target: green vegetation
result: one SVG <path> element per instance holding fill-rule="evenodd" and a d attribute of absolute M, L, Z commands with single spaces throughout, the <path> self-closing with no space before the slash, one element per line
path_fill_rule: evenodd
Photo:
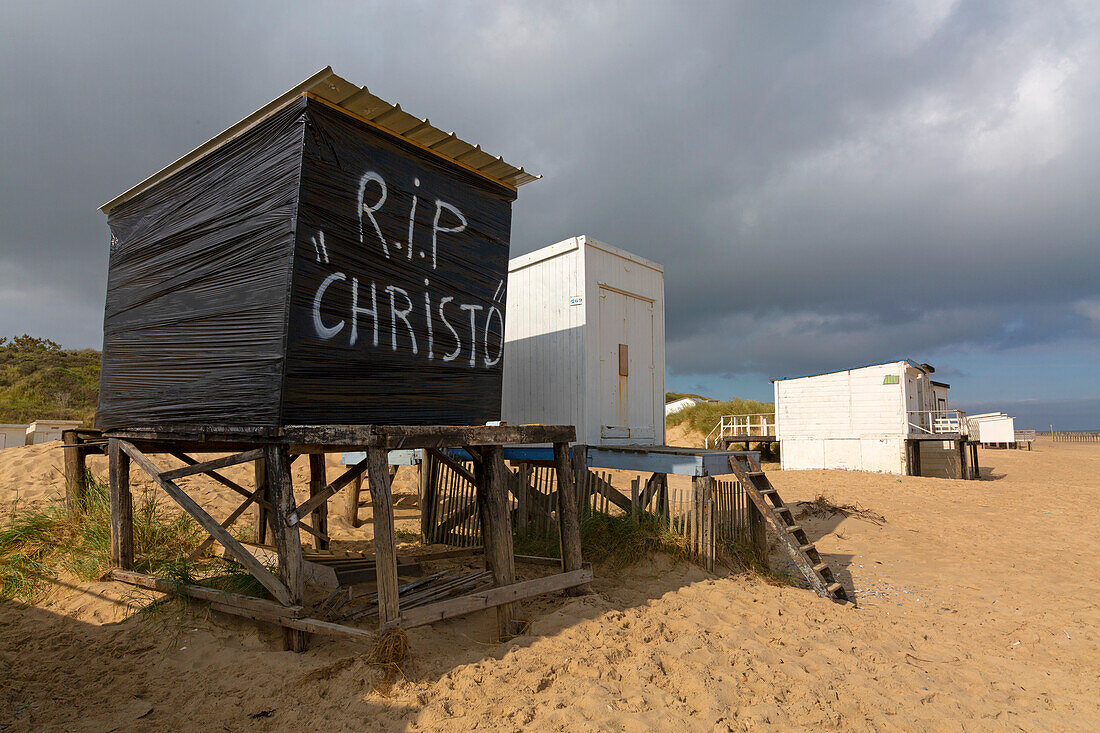
<path fill-rule="evenodd" d="M 13 338 L 0 337 L 0 423 L 25 423 L 38 419 L 61 419 L 82 420 L 90 426 L 96 409 L 99 383 L 100 353 L 94 350 L 65 350 L 53 341 L 24 334 Z"/>
<path fill-rule="evenodd" d="M 633 522 L 629 515 L 609 515 L 598 512 L 581 517 L 580 526 L 582 550 L 585 560 L 606 565 L 612 568 L 622 568 L 637 562 L 656 552 L 663 552 L 677 559 L 686 558 L 686 552 L 683 538 L 670 531 L 651 514 L 641 514 L 638 523 Z M 514 545 L 516 554 L 550 557 L 560 557 L 560 547 L 556 536 L 546 537 L 531 533 L 515 533 Z"/>
<path fill-rule="evenodd" d="M 106 485 L 89 473 L 86 511 L 70 518 L 63 500 L 57 500 L 45 508 L 14 511 L 0 535 L 0 599 L 18 599 L 31 602 L 38 598 L 60 571 L 67 571 L 84 580 L 100 579 L 110 566 L 109 498 Z M 191 562 L 187 559 L 203 537 L 202 529 L 186 515 L 163 511 L 153 490 L 149 490 L 135 501 L 134 522 L 135 570 L 183 583 L 197 583 L 233 592 L 256 595 L 262 593 L 262 587 L 242 568 L 215 557 L 205 556 Z"/>
<path fill-rule="evenodd" d="M 711 403 L 702 403 L 685 409 L 667 416 L 665 423 L 669 426 L 685 424 L 692 429 L 706 435 L 717 425 L 721 417 L 726 415 L 743 414 L 774 413 L 774 403 L 740 399 L 736 398 L 730 401 Z"/>

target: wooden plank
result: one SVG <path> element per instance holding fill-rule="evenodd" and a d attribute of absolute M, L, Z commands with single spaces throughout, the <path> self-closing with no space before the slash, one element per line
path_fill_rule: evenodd
<path fill-rule="evenodd" d="M 233 554 L 234 559 L 240 563 L 284 605 L 298 605 L 293 602 L 289 589 L 265 567 L 256 560 L 244 547 L 177 485 L 168 480 L 161 479 L 156 465 L 129 442 L 122 440 L 117 440 L 118 447 L 123 451 L 140 467 L 178 504 L 224 547 Z"/>
<path fill-rule="evenodd" d="M 516 511 L 516 530 L 521 533 L 527 532 L 529 515 L 528 498 L 531 492 L 529 484 L 529 476 L 530 468 L 528 464 L 522 462 L 518 465 L 515 477 L 516 489 L 514 493 L 517 502 Z"/>
<path fill-rule="evenodd" d="M 86 509 L 88 488 L 87 483 L 86 450 L 81 444 L 83 441 L 80 433 L 75 430 L 66 430 L 61 433 L 64 446 L 64 464 L 66 484 L 66 503 L 69 516 L 75 516 Z"/>
<path fill-rule="evenodd" d="M 327 635 L 347 636 L 364 641 L 375 641 L 378 637 L 376 632 L 312 618 L 296 618 L 278 615 L 258 610 L 240 608 L 226 604 L 213 602 L 211 608 L 221 612 L 263 622 L 277 624 L 300 633 L 309 633 Z"/>
<path fill-rule="evenodd" d="M 299 529 L 288 524 L 287 517 L 294 509 L 293 483 L 290 471 L 290 457 L 285 446 L 273 445 L 267 447 L 264 458 L 267 467 L 268 483 L 272 506 L 271 534 L 278 557 L 278 568 L 279 578 L 286 588 L 289 598 L 288 605 L 303 605 L 305 576 Z M 286 629 L 285 634 L 286 647 L 289 651 L 304 652 L 307 646 L 307 638 L 301 630 Z"/>
<path fill-rule="evenodd" d="M 242 609 L 251 609 L 283 617 L 297 617 L 306 614 L 303 606 L 285 606 L 269 600 L 191 584 L 185 584 L 140 573 L 118 569 L 113 569 L 110 574 L 113 580 L 169 594 L 181 594 L 203 601 L 224 603 Z"/>
<path fill-rule="evenodd" d="M 225 477 L 213 470 L 203 471 L 204 474 L 244 497 L 250 497 L 254 492 L 244 488 L 235 482 Z M 199 461 L 189 456 L 183 451 L 167 451 L 173 456 L 190 466 L 198 465 Z M 264 509 L 269 509 L 268 505 L 264 504 Z M 261 458 L 256 460 L 262 460 L 262 455 Z"/>
<path fill-rule="evenodd" d="M 476 484 L 476 479 L 474 475 L 459 462 L 455 460 L 445 452 L 437 449 L 431 449 L 427 451 L 437 460 L 444 464 L 461 477 L 472 484 Z"/>
<path fill-rule="evenodd" d="M 591 569 L 582 569 L 493 588 L 452 599 L 411 609 L 401 614 L 400 625 L 404 628 L 410 628 L 485 609 L 513 603 L 520 600 L 589 583 L 593 577 Z"/>
<path fill-rule="evenodd" d="M 378 447 L 390 450 L 514 444 L 531 444 L 575 441 L 575 428 L 571 426 L 528 425 L 524 426 L 422 426 L 325 425 L 321 426 L 288 426 L 277 430 L 277 439 L 295 449 L 310 452 L 323 448 L 328 450 Z"/>
<path fill-rule="evenodd" d="M 125 444 L 117 440 L 110 440 L 109 445 L 109 482 L 110 524 L 112 556 L 112 565 L 127 570 L 132 569 L 134 558 L 132 496 L 129 483 L 130 467 L 130 458 L 124 450 Z"/>
<path fill-rule="evenodd" d="M 327 485 L 326 477 L 325 454 L 308 454 L 310 474 L 309 492 L 312 499 Z M 328 506 L 327 501 L 323 501 L 313 511 L 313 526 L 321 536 L 315 536 L 313 542 L 314 550 L 324 550 L 329 547 L 328 530 Z"/>
<path fill-rule="evenodd" d="M 427 451 L 421 451 L 421 459 L 419 467 L 419 495 L 418 500 L 421 513 L 421 542 L 427 544 L 431 542 L 431 535 L 436 519 L 435 507 L 436 503 L 436 485 L 434 481 L 435 461 L 432 455 Z"/>
<path fill-rule="evenodd" d="M 482 448 L 482 462 L 477 489 L 478 502 L 483 508 L 482 536 L 489 570 L 493 573 L 494 584 L 499 587 L 515 584 L 515 568 L 513 538 L 508 501 L 508 480 L 510 476 L 503 458 L 503 448 L 497 444 Z M 497 606 L 498 638 L 505 639 L 515 634 L 515 608 L 512 604 L 504 603 Z"/>
<path fill-rule="evenodd" d="M 348 469 L 336 480 L 313 495 L 295 510 L 291 512 L 287 519 L 288 526 L 293 527 L 303 517 L 311 513 L 321 504 L 367 470 L 368 461 L 366 458 Z"/>
<path fill-rule="evenodd" d="M 162 478 L 173 481 L 177 479 L 202 473 L 207 473 L 214 470 L 253 461 L 264 456 L 264 449 L 255 449 L 242 453 L 202 462 L 198 462 L 182 468 L 170 470 L 162 473 Z"/>
<path fill-rule="evenodd" d="M 558 488 L 559 537 L 561 553 L 561 567 L 564 573 L 581 570 L 583 562 L 580 533 L 578 504 L 576 497 L 575 471 L 573 463 L 578 455 L 584 456 L 584 446 L 574 447 L 573 460 L 571 462 L 568 444 L 558 443 L 553 447 Z M 577 587 L 569 591 L 568 595 L 583 595 L 586 591 L 585 587 Z"/>
<path fill-rule="evenodd" d="M 368 467 L 368 482 L 373 506 L 374 540 L 378 593 L 378 610 L 380 626 L 383 630 L 396 624 L 399 613 L 399 600 L 396 545 L 395 541 L 391 487 L 386 449 L 372 448 L 367 450 L 366 460 Z"/>

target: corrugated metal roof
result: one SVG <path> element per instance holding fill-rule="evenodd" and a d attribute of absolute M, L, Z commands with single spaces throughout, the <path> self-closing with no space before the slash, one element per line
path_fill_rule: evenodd
<path fill-rule="evenodd" d="M 350 113 L 385 131 L 408 141 L 441 157 L 503 185 L 514 188 L 541 178 L 484 151 L 478 146 L 462 140 L 453 132 L 445 132 L 433 126 L 428 119 L 421 119 L 403 110 L 399 104 L 392 104 L 381 99 L 364 87 L 359 87 L 335 74 L 330 67 L 326 67 L 298 85 L 125 192 L 100 207 L 102 213 L 108 213 L 111 209 L 177 172 L 243 133 L 304 94 Z"/>

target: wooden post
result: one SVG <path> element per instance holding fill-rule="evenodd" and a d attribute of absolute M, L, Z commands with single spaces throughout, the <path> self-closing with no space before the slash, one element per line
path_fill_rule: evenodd
<path fill-rule="evenodd" d="M 437 488 L 436 463 L 430 451 L 421 449 L 420 453 L 419 476 L 419 504 L 421 515 L 421 543 L 430 545 L 433 535 L 433 527 L 439 522 L 436 516 L 437 494 Z"/>
<path fill-rule="evenodd" d="M 132 570 L 134 561 L 132 497 L 129 484 L 130 457 L 120 450 L 118 439 L 110 439 L 108 448 L 109 458 L 109 474 L 112 565 L 125 570 Z"/>
<path fill-rule="evenodd" d="M 87 480 L 86 455 L 81 446 L 82 441 L 77 431 L 73 430 L 62 431 L 62 438 L 64 446 L 64 462 L 66 482 L 66 500 L 69 516 L 75 516 L 85 510 L 87 505 Z"/>
<path fill-rule="evenodd" d="M 290 460 L 287 447 L 283 445 L 271 445 L 266 448 L 265 459 L 268 491 L 271 497 L 272 511 L 270 527 L 278 558 L 278 570 L 279 578 L 289 591 L 291 605 L 302 605 L 304 596 L 304 570 L 299 528 L 288 526 L 288 518 L 296 509 L 290 466 Z M 308 643 L 306 633 L 297 629 L 285 628 L 286 649 L 297 652 L 305 651 Z"/>
<path fill-rule="evenodd" d="M 309 491 L 311 497 L 322 491 L 327 485 L 326 474 L 325 457 L 323 453 L 319 454 L 311 453 L 309 457 L 310 478 Z M 328 531 L 328 501 L 320 504 L 313 512 L 313 528 L 327 538 L 323 538 L 314 536 L 312 542 L 314 549 L 319 550 L 325 550 L 329 548 Z"/>
<path fill-rule="evenodd" d="M 563 572 L 582 569 L 583 559 L 580 534 L 576 476 L 576 464 L 580 464 L 586 474 L 586 447 L 578 445 L 573 447 L 573 460 L 571 466 L 569 445 L 565 443 L 556 443 L 553 448 L 558 487 L 558 504 L 562 565 Z M 577 586 L 566 590 L 566 595 L 577 596 L 585 594 L 588 590 L 586 586 Z"/>
<path fill-rule="evenodd" d="M 386 449 L 372 448 L 367 450 L 368 466 L 368 482 L 372 505 L 376 574 L 380 628 L 384 630 L 396 624 L 400 613 L 398 595 L 397 557 L 388 455 Z"/>
<path fill-rule="evenodd" d="M 639 520 L 639 487 L 640 479 L 637 477 L 631 480 L 631 519 L 634 524 L 638 524 Z"/>
<path fill-rule="evenodd" d="M 516 530 L 522 533 L 526 532 L 528 528 L 529 514 L 529 479 L 530 465 L 524 462 L 520 462 L 517 467 L 517 471 L 515 479 L 517 485 L 515 494 L 517 502 L 516 515 Z"/>
<path fill-rule="evenodd" d="M 980 469 L 978 457 L 978 443 L 976 442 L 971 443 L 972 465 L 973 467 L 972 478 L 976 479 L 980 479 Z M 1030 450 L 1031 444 L 1029 440 L 1028 445 Z"/>
<path fill-rule="evenodd" d="M 970 479 L 969 463 L 966 448 L 966 441 L 960 438 L 956 446 L 960 461 L 960 478 L 966 480 Z"/>
<path fill-rule="evenodd" d="M 355 528 L 359 526 L 358 512 L 362 482 L 362 476 L 357 476 L 349 486 L 345 488 L 345 517 L 351 527 Z"/>
<path fill-rule="evenodd" d="M 254 461 L 254 476 L 255 490 L 261 490 L 259 496 L 262 501 L 257 503 L 254 528 L 254 541 L 261 545 L 266 544 L 268 525 L 268 510 L 261 502 L 266 502 L 269 506 L 271 500 L 267 475 L 266 463 L 263 457 Z"/>
<path fill-rule="evenodd" d="M 508 498 L 508 483 L 509 473 L 503 459 L 503 448 L 498 445 L 482 447 L 480 466 L 475 462 L 477 477 L 477 497 L 483 518 L 482 535 L 488 567 L 492 573 L 495 587 L 515 584 L 514 548 Z M 497 606 L 498 639 L 508 639 L 516 633 L 515 614 L 515 604 L 509 603 Z"/>

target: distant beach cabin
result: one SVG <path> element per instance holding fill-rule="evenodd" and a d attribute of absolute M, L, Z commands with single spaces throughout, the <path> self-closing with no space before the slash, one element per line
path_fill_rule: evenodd
<path fill-rule="evenodd" d="M 0 424 L 0 449 L 11 447 L 24 445 L 26 440 L 27 424 Z"/>
<path fill-rule="evenodd" d="M 577 236 L 510 260 L 506 306 L 502 419 L 511 424 L 534 423 L 576 425 L 578 442 L 590 445 L 663 445 L 665 438 L 664 404 L 665 390 L 664 293 L 663 266 L 586 236 Z"/>
<path fill-rule="evenodd" d="M 1014 445 L 1016 441 L 1016 436 L 1013 418 L 1002 412 L 986 413 L 969 416 L 968 421 L 971 437 L 983 445 L 1002 445 L 1006 447 Z"/>
<path fill-rule="evenodd" d="M 665 404 L 665 416 L 673 414 L 694 406 L 698 404 L 697 401 L 691 398 L 682 398 Z"/>
<path fill-rule="evenodd" d="M 783 470 L 818 469 L 844 469 L 894 474 L 969 478 L 973 457 L 968 464 L 966 415 L 948 407 L 948 384 L 931 380 L 934 367 L 905 360 L 800 377 L 774 380 L 777 437 Z"/>
<path fill-rule="evenodd" d="M 63 431 L 77 428 L 82 425 L 82 421 L 60 420 L 37 420 L 24 428 L 24 439 L 26 445 L 38 444 L 61 439 Z"/>

